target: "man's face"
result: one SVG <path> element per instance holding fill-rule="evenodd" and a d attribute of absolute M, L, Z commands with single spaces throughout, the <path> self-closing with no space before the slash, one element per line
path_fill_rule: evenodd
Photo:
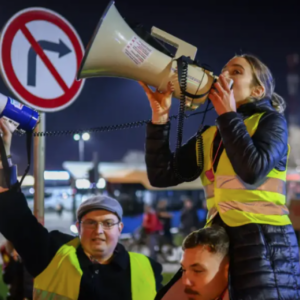
<path fill-rule="evenodd" d="M 82 246 L 85 252 L 97 259 L 110 258 L 114 251 L 123 228 L 123 223 L 117 224 L 119 221 L 118 217 L 114 214 L 108 211 L 104 210 L 95 210 L 83 216 L 81 223 L 77 225 L 79 229 L 80 237 Z M 105 224 L 116 224 L 108 229 L 104 228 L 99 223 L 97 224 L 94 222 L 102 222 Z"/>
<path fill-rule="evenodd" d="M 210 252 L 208 246 L 200 246 L 194 247 L 196 248 L 186 249 L 183 253 L 181 263 L 183 271 L 182 280 L 185 287 L 185 292 L 187 295 L 189 300 L 213 300 L 220 296 L 227 287 L 228 285 L 228 275 L 229 261 L 227 255 L 225 258 L 223 255 Z"/>

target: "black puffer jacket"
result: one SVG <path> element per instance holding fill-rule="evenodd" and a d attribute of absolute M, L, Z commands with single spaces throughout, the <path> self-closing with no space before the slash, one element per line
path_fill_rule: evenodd
<path fill-rule="evenodd" d="M 281 171 L 285 170 L 287 159 L 287 142 L 288 136 L 287 123 L 284 116 L 275 111 L 271 104 L 270 100 L 266 99 L 258 102 L 248 103 L 239 107 L 238 112 L 232 112 L 224 114 L 218 117 L 216 121 L 218 129 L 218 133 L 214 141 L 213 156 L 214 157 L 220 143 L 221 136 L 223 141 L 219 152 L 214 164 L 214 170 L 216 170 L 220 156 L 225 146 L 227 154 L 236 173 L 244 182 L 251 184 L 258 182 L 263 178 L 274 168 Z M 169 148 L 169 143 L 170 123 L 163 125 L 155 125 L 151 123 L 147 125 L 146 148 L 146 160 L 148 176 L 150 183 L 156 187 L 167 187 L 177 185 L 183 183 L 174 175 L 173 162 L 173 155 Z M 182 148 L 179 167 L 181 174 L 185 177 L 190 177 L 194 175 L 197 168 L 195 147 L 196 139 L 194 135 Z M 247 117 L 260 112 L 266 112 L 261 118 L 257 129 L 255 133 L 251 138 L 243 121 Z M 204 131 L 209 128 L 205 126 Z"/>
<path fill-rule="evenodd" d="M 299 250 L 294 231 L 291 225 L 285 226 L 277 226 L 254 224 L 250 224 L 239 227 L 228 227 L 218 215 L 214 220 L 225 228 L 230 239 L 230 283 L 229 288 L 231 300 L 275 300 L 279 299 L 290 300 L 300 299 L 300 277 Z M 214 158 L 222 137 L 223 143 L 213 166 L 216 171 L 220 156 L 225 146 L 227 155 L 236 173 L 245 183 L 252 184 L 260 182 L 274 168 L 281 171 L 286 169 L 288 147 L 287 143 L 288 135 L 287 124 L 284 116 L 275 111 L 268 98 L 258 102 L 245 104 L 239 107 L 238 112 L 231 112 L 219 116 L 216 121 L 218 132 L 214 140 L 213 155 Z M 157 125 L 149 124 L 147 128 L 146 147 L 146 161 L 149 180 L 152 185 L 158 187 L 168 187 L 183 183 L 174 175 L 173 156 L 169 148 L 169 142 L 170 124 L 163 125 Z M 194 175 L 197 169 L 195 145 L 197 139 L 193 136 L 183 147 L 179 159 L 180 163 L 179 170 L 184 177 L 190 177 Z M 252 137 L 248 133 L 243 119 L 260 112 L 266 112 L 261 118 L 257 129 Z M 158 296 L 156 299 L 163 299 Z"/>

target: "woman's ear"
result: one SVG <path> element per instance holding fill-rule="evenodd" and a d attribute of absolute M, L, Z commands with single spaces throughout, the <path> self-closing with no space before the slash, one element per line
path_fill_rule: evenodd
<path fill-rule="evenodd" d="M 253 87 L 251 94 L 251 97 L 257 98 L 259 99 L 263 97 L 265 93 L 265 88 L 262 86 L 258 85 L 258 86 Z"/>

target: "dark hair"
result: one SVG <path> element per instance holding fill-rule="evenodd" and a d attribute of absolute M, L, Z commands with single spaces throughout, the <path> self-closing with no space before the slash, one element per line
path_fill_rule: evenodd
<path fill-rule="evenodd" d="M 272 105 L 279 113 L 283 113 L 286 107 L 285 100 L 281 96 L 274 92 L 275 90 L 275 81 L 270 70 L 260 59 L 253 55 L 247 54 L 243 54 L 241 55 L 236 55 L 236 57 L 241 57 L 245 59 L 250 65 L 252 69 L 253 73 L 253 85 L 258 87 L 258 85 L 263 87 L 265 91 L 261 98 L 257 99 L 258 98 L 253 98 L 254 101 L 260 100 L 263 98 L 268 98 L 272 101 Z"/>
<path fill-rule="evenodd" d="M 210 252 L 217 253 L 221 254 L 225 256 L 228 255 L 229 249 L 229 238 L 224 228 L 218 225 L 211 225 L 213 226 L 200 229 L 189 234 L 184 240 L 182 246 L 183 250 L 192 248 L 196 247 L 200 245 L 208 247 Z"/>

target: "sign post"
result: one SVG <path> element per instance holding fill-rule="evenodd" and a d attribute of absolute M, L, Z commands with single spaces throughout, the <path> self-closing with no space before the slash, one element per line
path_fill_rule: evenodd
<path fill-rule="evenodd" d="M 34 214 L 39 222 L 44 225 L 44 182 L 45 160 L 45 138 L 46 137 L 42 136 L 34 139 L 34 179 L 35 177 L 34 186 Z M 44 132 L 46 128 L 46 118 L 45 113 L 40 113 L 40 121 L 38 125 L 35 130 L 35 132 Z"/>
<path fill-rule="evenodd" d="M 65 18 L 53 11 L 43 8 L 28 8 L 17 13 L 8 21 L 1 32 L 0 45 L 0 66 L 2 78 L 10 90 L 18 100 L 40 112 L 40 122 L 37 127 L 36 132 L 46 131 L 45 113 L 59 111 L 71 105 L 79 95 L 84 85 L 84 80 L 76 81 L 77 72 L 84 54 L 84 48 L 79 36 L 73 27 Z M 36 137 L 34 143 L 34 175 L 35 181 L 34 212 L 39 222 L 44 223 L 44 181 L 45 159 L 45 137 Z"/>

